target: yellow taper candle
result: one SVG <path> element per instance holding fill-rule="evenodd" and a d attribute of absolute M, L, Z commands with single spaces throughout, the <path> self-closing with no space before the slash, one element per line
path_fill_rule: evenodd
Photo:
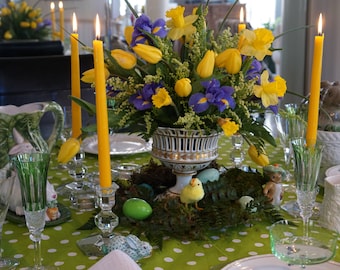
<path fill-rule="evenodd" d="M 59 7 L 59 19 L 60 29 L 59 27 L 60 31 L 59 31 L 60 33 L 60 39 L 62 43 L 64 40 L 64 11 L 63 2 L 61 1 L 60 0 L 58 5 Z"/>
<path fill-rule="evenodd" d="M 93 53 L 94 57 L 95 79 L 95 86 L 96 108 L 96 116 L 98 140 L 98 154 L 100 186 L 103 187 L 110 187 L 112 184 L 111 175 L 110 146 L 108 124 L 108 116 L 107 107 L 106 90 L 104 66 L 103 43 L 100 39 L 100 23 L 98 13 L 96 16 L 96 40 L 93 41 Z"/>
<path fill-rule="evenodd" d="M 50 3 L 51 19 L 51 23 L 52 39 L 55 40 L 56 38 L 56 25 L 55 10 L 55 6 L 54 2 L 52 2 Z"/>
<path fill-rule="evenodd" d="M 319 111 L 320 89 L 322 68 L 322 62 L 323 48 L 324 36 L 322 32 L 322 14 L 320 14 L 318 25 L 318 34 L 314 40 L 314 49 L 312 69 L 311 77 L 310 94 L 308 110 L 308 119 L 306 137 L 306 142 L 308 147 L 312 147 L 316 144 L 317 136 L 318 125 Z"/>
<path fill-rule="evenodd" d="M 80 81 L 80 76 L 79 53 L 78 43 L 77 24 L 77 20 L 74 12 L 72 18 L 73 32 L 70 37 L 71 51 L 71 93 L 73 97 L 81 98 Z M 71 105 L 72 111 L 72 138 L 78 138 L 81 134 L 82 121 L 81 112 L 81 107 L 76 103 L 73 100 Z"/>
<path fill-rule="evenodd" d="M 246 28 L 246 24 L 244 22 L 244 11 L 243 7 L 241 7 L 240 12 L 240 23 L 238 25 L 238 31 L 239 33 Z"/>

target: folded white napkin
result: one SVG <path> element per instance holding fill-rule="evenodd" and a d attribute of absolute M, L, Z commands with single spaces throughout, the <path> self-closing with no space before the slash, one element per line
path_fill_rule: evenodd
<path fill-rule="evenodd" d="M 95 264 L 91 267 L 90 266 L 89 270 L 142 270 L 139 266 L 132 258 L 122 251 L 117 249 L 112 251 L 105 256 Z"/>

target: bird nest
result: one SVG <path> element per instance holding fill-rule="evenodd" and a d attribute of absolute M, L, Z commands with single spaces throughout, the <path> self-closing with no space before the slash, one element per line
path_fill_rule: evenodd
<path fill-rule="evenodd" d="M 182 240 L 202 240 L 207 238 L 207 232 L 213 229 L 217 230 L 243 224 L 250 224 L 259 220 L 267 220 L 271 222 L 281 219 L 279 212 L 269 203 L 267 198 L 263 194 L 263 186 L 268 180 L 260 172 L 248 170 L 248 172 L 235 168 L 229 169 L 222 173 L 218 181 L 203 183 L 205 194 L 203 199 L 199 202 L 199 206 L 204 209 L 199 211 L 192 204 L 187 207 L 181 203 L 179 197 L 169 197 L 163 200 L 154 199 L 167 190 L 167 189 L 175 184 L 176 179 L 171 170 L 150 160 L 149 164 L 142 167 L 140 173 L 134 173 L 129 183 L 125 183 L 117 192 L 116 197 L 116 204 L 113 211 L 120 217 L 120 225 L 127 226 L 132 228 L 132 233 L 139 235 L 144 233 L 148 240 L 162 248 L 162 240 L 164 236 L 170 236 Z M 124 216 L 122 209 L 124 202 L 130 198 L 138 198 L 143 199 L 151 205 L 153 212 L 147 219 L 139 221 Z M 242 207 L 238 200 L 244 196 L 249 196 L 255 199 L 246 205 Z M 214 161 L 210 166 L 215 168 L 220 167 Z"/>

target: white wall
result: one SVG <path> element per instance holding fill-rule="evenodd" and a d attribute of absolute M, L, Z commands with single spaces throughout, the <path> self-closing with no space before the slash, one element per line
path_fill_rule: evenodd
<path fill-rule="evenodd" d="M 105 35 L 105 0 L 68 0 L 62 2 L 65 10 L 65 28 L 70 34 L 72 31 L 72 22 L 71 24 L 72 13 L 75 12 L 77 17 L 78 27 L 79 39 L 88 46 L 92 46 L 92 41 L 95 37 L 95 26 L 94 22 L 96 14 L 98 13 L 100 18 L 101 24 L 101 35 Z M 42 9 L 42 14 L 46 15 L 46 17 L 49 17 L 50 9 L 50 5 L 51 1 L 41 0 L 37 6 Z M 69 46 L 69 37 L 67 33 L 65 33 L 65 49 L 67 50 Z M 59 16 L 57 10 L 58 12 L 58 0 L 54 1 L 56 8 L 56 12 L 57 24 Z M 28 4 L 31 5 L 36 4 L 36 0 L 27 0 Z"/>
<path fill-rule="evenodd" d="M 317 25 L 318 18 L 320 13 L 322 13 L 324 18 L 323 30 L 324 34 L 324 48 L 323 55 L 322 80 L 335 81 L 340 81 L 340 37 L 339 33 L 340 19 L 339 15 L 340 9 L 340 0 L 325 0 L 321 1 L 317 0 L 309 0 L 309 20 L 308 18 L 309 24 Z M 314 37 L 317 33 L 317 27 L 309 29 L 308 40 L 308 57 L 306 63 L 306 71 L 310 78 L 312 59 Z M 309 80 L 308 85 L 309 87 Z"/>
<path fill-rule="evenodd" d="M 287 89 L 292 92 L 302 95 L 305 95 L 305 76 L 306 72 L 305 70 L 306 48 L 306 29 L 295 30 L 307 25 L 307 0 L 283 0 L 282 5 L 282 26 L 281 33 L 285 33 L 280 40 L 282 50 L 281 53 L 281 76 L 287 80 Z M 302 98 L 287 94 L 284 99 L 284 103 L 299 102 Z"/>

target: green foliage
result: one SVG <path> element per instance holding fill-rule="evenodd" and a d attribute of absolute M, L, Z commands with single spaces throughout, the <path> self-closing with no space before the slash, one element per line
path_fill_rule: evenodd
<path fill-rule="evenodd" d="M 187 207 L 179 201 L 179 197 L 155 200 L 155 198 L 175 184 L 175 177 L 168 168 L 158 164 L 151 160 L 149 164 L 142 167 L 142 171 L 133 175 L 131 183 L 128 187 L 118 189 L 116 197 L 116 204 L 114 211 L 120 218 L 120 225 L 132 228 L 131 232 L 137 235 L 144 233 L 151 243 L 162 247 L 162 240 L 164 236 L 170 236 L 182 240 L 201 240 L 207 238 L 207 231 L 211 229 L 220 229 L 248 223 L 255 222 L 259 219 L 264 219 L 270 222 L 281 219 L 281 215 L 278 212 L 271 204 L 267 203 L 267 198 L 263 195 L 262 186 L 267 180 L 259 172 L 247 172 L 237 169 L 230 169 L 221 175 L 219 181 L 204 183 L 205 196 L 198 204 L 204 210 L 198 211 L 192 204 Z M 122 214 L 122 205 L 129 198 L 134 197 L 145 199 L 152 207 L 153 211 L 152 215 L 145 220 L 141 221 L 133 220 L 126 217 Z M 250 196 L 255 199 L 244 210 L 237 200 L 243 196 Z M 212 166 L 217 166 L 217 164 L 212 164 Z M 257 209 L 256 213 L 253 209 Z"/>

